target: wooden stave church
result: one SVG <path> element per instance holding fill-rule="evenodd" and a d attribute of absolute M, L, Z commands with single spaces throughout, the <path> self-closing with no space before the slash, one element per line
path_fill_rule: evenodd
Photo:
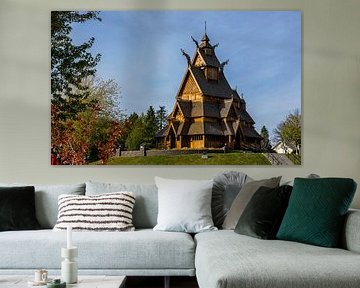
<path fill-rule="evenodd" d="M 196 45 L 196 50 L 192 59 L 182 49 L 182 52 L 187 59 L 188 65 L 180 86 L 177 93 L 174 107 L 167 120 L 168 122 L 166 126 L 156 134 L 157 149 L 174 149 L 191 148 L 198 149 L 221 148 L 226 147 L 232 149 L 260 151 L 262 137 L 257 132 L 254 127 L 255 122 L 246 110 L 246 103 L 241 93 L 241 98 L 236 89 L 232 89 L 225 77 L 223 70 L 228 61 L 220 63 L 215 53 L 215 49 L 218 45 L 211 45 L 206 30 L 200 44 L 193 38 L 192 39 Z"/>

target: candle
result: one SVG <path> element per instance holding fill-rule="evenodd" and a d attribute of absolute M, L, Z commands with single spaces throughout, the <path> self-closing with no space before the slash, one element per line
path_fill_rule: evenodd
<path fill-rule="evenodd" d="M 73 248 L 72 247 L 72 226 L 68 225 L 70 226 L 67 226 L 67 249 Z"/>

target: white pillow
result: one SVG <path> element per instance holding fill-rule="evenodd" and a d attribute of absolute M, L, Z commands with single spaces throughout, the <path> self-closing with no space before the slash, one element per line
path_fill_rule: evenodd
<path fill-rule="evenodd" d="M 132 192 L 122 191 L 124 192 L 107 193 L 99 195 L 86 196 L 70 195 L 64 194 L 59 196 L 58 201 L 59 209 L 58 220 L 53 230 L 57 231 L 66 230 L 67 226 L 71 225 L 74 231 L 133 231 L 134 227 L 132 221 L 132 213 L 135 202 L 135 197 Z"/>
<path fill-rule="evenodd" d="M 155 182 L 158 189 L 158 211 L 157 224 L 154 228 L 154 230 L 183 232 L 194 233 L 217 230 L 213 222 L 211 212 L 211 204 L 213 180 L 204 180 L 200 181 L 192 180 L 184 180 L 166 179 L 158 177 L 155 177 Z"/>

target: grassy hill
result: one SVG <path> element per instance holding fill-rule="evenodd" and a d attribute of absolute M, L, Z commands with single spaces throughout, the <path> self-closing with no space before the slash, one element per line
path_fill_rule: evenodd
<path fill-rule="evenodd" d="M 107 165 L 271 165 L 270 163 L 264 155 L 260 153 L 245 153 L 239 152 L 237 153 L 214 153 L 208 154 L 208 158 L 204 159 L 202 158 L 202 154 L 180 155 L 166 155 L 152 156 L 124 157 L 114 157 L 110 159 Z"/>

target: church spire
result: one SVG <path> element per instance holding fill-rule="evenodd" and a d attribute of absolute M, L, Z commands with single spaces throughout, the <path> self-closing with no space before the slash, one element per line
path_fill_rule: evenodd
<path fill-rule="evenodd" d="M 211 48 L 211 46 L 209 42 L 210 42 L 210 40 L 207 34 L 207 29 L 206 20 L 205 23 L 205 32 L 203 38 L 202 36 L 200 47 L 202 48 L 206 47 Z"/>

